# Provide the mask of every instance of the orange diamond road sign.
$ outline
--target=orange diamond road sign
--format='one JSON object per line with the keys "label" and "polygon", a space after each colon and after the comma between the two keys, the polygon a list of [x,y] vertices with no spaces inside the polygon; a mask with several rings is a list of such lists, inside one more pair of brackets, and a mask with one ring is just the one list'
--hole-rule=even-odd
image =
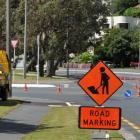
{"label": "orange diamond road sign", "polygon": [[99,63],[83,76],[83,77],[78,83],[83,90],[100,106],[110,97],[123,85],[122,81],[105,65],[101,60]]}
{"label": "orange diamond road sign", "polygon": [[121,127],[121,108],[115,107],[91,107],[83,106],[85,107],[80,107],[79,110],[79,128],[86,129],[90,129],[88,128],[95,129],[102,129],[119,130]]}

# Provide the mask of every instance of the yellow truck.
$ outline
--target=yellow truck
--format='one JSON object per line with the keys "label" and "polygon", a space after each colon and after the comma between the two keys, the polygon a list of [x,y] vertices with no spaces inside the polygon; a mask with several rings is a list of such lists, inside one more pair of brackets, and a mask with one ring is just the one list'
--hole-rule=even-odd
{"label": "yellow truck", "polygon": [[5,50],[0,50],[0,99],[1,97],[2,101],[6,101],[8,97],[10,97],[12,93],[11,79],[11,75],[10,62],[8,58],[7,54]]}

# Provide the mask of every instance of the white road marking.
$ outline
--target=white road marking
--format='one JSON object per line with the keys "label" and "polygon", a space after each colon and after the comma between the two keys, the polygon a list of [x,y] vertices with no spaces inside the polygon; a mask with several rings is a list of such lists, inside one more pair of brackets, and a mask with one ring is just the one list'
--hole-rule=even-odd
{"label": "white road marking", "polygon": [[67,107],[68,106],[72,106],[73,105],[69,102],[66,102]]}
{"label": "white road marking", "polygon": [[69,88],[69,84],[64,84],[64,88]]}
{"label": "white road marking", "polygon": [[[31,87],[44,88],[53,87],[57,87],[55,85],[47,84],[26,84],[27,87]],[[25,84],[12,84],[12,87],[25,87]]]}
{"label": "white road marking", "polygon": [[136,75],[140,75],[140,73],[130,72],[118,72],[114,71],[114,73],[119,74],[127,74]]}
{"label": "white road marking", "polygon": [[82,105],[75,104],[71,106],[77,107],[80,107]]}
{"label": "white road marking", "polygon": [[50,107],[62,107],[62,105],[47,105]]}

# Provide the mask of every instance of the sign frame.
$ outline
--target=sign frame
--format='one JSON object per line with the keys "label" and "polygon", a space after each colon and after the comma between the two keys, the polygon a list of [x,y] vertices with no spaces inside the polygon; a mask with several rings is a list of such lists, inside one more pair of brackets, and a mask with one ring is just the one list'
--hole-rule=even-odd
{"label": "sign frame", "polygon": [[[90,98],[99,106],[101,106],[115,93],[123,84],[123,83],[114,73],[103,61],[99,61],[96,65],[85,74],[78,82],[78,84]],[[96,100],[89,94],[88,93],[84,87],[83,86],[82,87],[80,83],[88,74],[89,76],[89,72],[90,74],[92,70],[93,71],[99,63],[103,64],[107,69],[116,79],[117,80],[121,83],[120,86],[119,86],[114,90],[115,91],[110,94],[112,95],[110,95],[101,103],[100,103]]]}
{"label": "sign frame", "polygon": [[[81,129],[94,129],[109,130],[120,130],[121,128],[121,119],[122,109],[119,107],[99,107],[85,106],[80,106],[79,109],[79,116],[78,127]],[[117,127],[118,126],[117,128],[113,128],[112,126],[112,128],[106,127],[82,127],[81,125],[81,121],[80,123],[81,118],[82,114],[81,116],[81,111],[83,108],[87,108],[90,109],[88,108],[95,109],[107,109],[105,110],[110,109],[118,109],[119,114],[118,115],[119,118],[118,119]],[[85,117],[85,114],[84,115]]]}

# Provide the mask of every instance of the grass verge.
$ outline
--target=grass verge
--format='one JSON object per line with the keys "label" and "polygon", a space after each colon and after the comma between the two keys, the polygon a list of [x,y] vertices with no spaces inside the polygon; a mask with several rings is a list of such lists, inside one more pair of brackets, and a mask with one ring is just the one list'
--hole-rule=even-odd
{"label": "grass verge", "polygon": [[[44,76],[45,77],[39,77],[39,83],[43,83],[41,84],[53,81],[57,82],[61,81],[65,81],[69,80],[65,77],[59,76],[48,77]],[[17,83],[25,83],[25,81],[23,77],[23,72],[21,71],[16,70],[13,74],[12,80],[14,81],[12,82],[16,84]],[[27,75],[26,82],[27,80],[29,84],[30,83],[35,84],[37,81],[37,77],[36,72],[28,72]]]}
{"label": "grass verge", "polygon": [[18,100],[11,100],[13,99],[5,101],[0,101],[0,120],[2,118],[12,110],[18,107],[22,102]]}
{"label": "grass verge", "polygon": [[[94,130],[92,129],[79,129],[78,126],[78,108],[74,107],[62,107],[58,108],[51,108],[48,114],[43,120],[43,121],[39,127],[33,132],[26,135],[21,139],[23,140],[60,140],[91,140],[91,136]],[[109,134],[110,132],[112,136],[115,135],[115,137],[120,137],[119,133],[117,136],[117,131],[109,131]],[[121,137],[120,140],[122,140]],[[115,140],[114,138],[113,140]],[[118,138],[117,140],[119,140]]]}

